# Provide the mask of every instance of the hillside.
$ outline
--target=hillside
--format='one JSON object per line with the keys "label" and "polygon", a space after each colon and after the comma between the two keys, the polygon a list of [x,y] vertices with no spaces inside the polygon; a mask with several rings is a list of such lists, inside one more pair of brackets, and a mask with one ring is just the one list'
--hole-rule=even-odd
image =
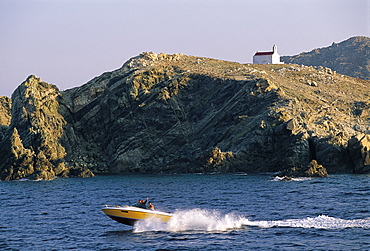
{"label": "hillside", "polygon": [[124,63],[120,69],[102,74],[82,86],[61,92],[57,87],[44,82],[35,76],[30,76],[16,89],[6,107],[12,106],[11,115],[9,109],[2,109],[3,118],[12,117],[11,125],[3,123],[3,139],[0,143],[0,180],[25,178],[38,179],[51,179],[55,177],[89,176],[108,173],[182,173],[205,172],[279,172],[283,175],[298,176],[324,176],[328,173],[370,173],[370,124],[369,81],[352,78],[335,72],[328,68],[293,65],[249,65],[179,54],[172,55],[149,53],[144,53]]}
{"label": "hillside", "polygon": [[281,60],[286,63],[300,64],[308,66],[321,66],[330,68],[342,74],[361,79],[370,80],[370,38],[366,37],[357,36],[339,43],[334,43],[329,47],[315,49],[309,52],[305,52],[294,56],[285,56],[281,57]]}

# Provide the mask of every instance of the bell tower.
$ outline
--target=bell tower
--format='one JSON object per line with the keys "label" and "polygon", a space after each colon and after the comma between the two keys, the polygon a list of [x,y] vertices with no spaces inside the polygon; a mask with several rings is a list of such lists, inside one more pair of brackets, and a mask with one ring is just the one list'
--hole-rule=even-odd
{"label": "bell tower", "polygon": [[273,53],[277,53],[277,46],[275,45],[273,45]]}

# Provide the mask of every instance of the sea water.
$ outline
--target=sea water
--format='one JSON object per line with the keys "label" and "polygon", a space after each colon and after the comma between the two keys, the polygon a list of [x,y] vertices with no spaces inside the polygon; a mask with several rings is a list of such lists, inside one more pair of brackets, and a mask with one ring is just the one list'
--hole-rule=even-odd
{"label": "sea water", "polygon": [[[272,175],[222,174],[207,175],[201,174],[179,175],[98,176],[91,178],[69,178],[50,181],[33,181],[25,180],[0,182],[1,219],[0,224],[0,250],[370,250],[370,175],[332,175],[328,178],[316,179],[305,178],[282,181]],[[169,223],[143,221],[132,227],[121,224],[110,219],[100,210],[105,205],[118,205],[133,204],[149,196],[157,210],[174,213]]]}

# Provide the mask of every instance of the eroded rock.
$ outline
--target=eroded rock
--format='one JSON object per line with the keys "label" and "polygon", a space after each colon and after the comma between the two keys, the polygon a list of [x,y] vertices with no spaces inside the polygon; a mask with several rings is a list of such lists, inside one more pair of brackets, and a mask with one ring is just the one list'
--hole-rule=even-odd
{"label": "eroded rock", "polygon": [[67,167],[62,164],[66,155],[65,149],[60,142],[64,132],[63,127],[66,123],[63,116],[58,112],[59,106],[58,98],[60,93],[57,87],[41,81],[41,79],[32,75],[16,89],[12,96],[13,107],[12,108],[12,121],[9,126],[12,133],[1,142],[0,153],[0,157],[4,160],[0,165],[0,172],[3,180],[26,178],[35,179],[42,179],[49,180],[66,171]]}

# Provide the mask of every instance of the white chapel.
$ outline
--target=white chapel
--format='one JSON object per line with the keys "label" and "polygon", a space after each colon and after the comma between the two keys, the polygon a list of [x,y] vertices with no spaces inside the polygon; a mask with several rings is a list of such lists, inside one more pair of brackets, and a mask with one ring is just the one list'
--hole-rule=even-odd
{"label": "white chapel", "polygon": [[273,51],[267,52],[259,52],[257,51],[253,57],[253,64],[283,64],[283,62],[280,62],[280,56],[277,51],[277,47],[275,44],[273,47]]}

